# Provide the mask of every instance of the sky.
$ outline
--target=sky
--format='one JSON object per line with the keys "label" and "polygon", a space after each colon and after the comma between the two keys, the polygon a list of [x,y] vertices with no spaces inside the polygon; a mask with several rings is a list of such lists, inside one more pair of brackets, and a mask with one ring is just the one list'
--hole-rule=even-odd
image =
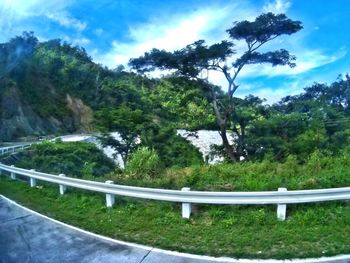
{"label": "sky", "polygon": [[[265,50],[286,49],[296,56],[296,67],[291,69],[287,66],[252,65],[243,69],[238,78],[239,87],[235,96],[242,97],[251,94],[267,99],[267,103],[274,103],[284,96],[298,94],[315,82],[330,84],[336,80],[340,74],[344,75],[350,71],[350,15],[349,0],[185,0],[60,0],[0,0],[0,43],[6,42],[14,36],[21,35],[23,31],[33,31],[40,41],[44,41],[57,38],[85,48],[94,61],[112,69],[121,64],[126,66],[130,58],[138,57],[153,48],[164,49],[168,51],[176,50],[203,38],[207,44],[213,44],[229,38],[226,31],[235,21],[250,20],[265,12],[284,13],[291,19],[301,21],[304,28],[295,34],[278,38],[265,47]],[[225,88],[227,84],[223,76],[213,72],[209,77],[212,82]],[[245,52],[245,42],[236,42],[237,53]]]}

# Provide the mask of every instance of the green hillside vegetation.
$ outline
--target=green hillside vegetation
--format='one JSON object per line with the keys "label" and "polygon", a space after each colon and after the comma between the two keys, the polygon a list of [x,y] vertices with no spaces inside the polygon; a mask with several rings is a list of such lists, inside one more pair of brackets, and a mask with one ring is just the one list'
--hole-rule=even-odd
{"label": "green hillside vegetation", "polygon": [[55,142],[57,143],[49,142],[43,142],[43,143],[32,146],[29,150],[22,152],[18,162],[15,162],[16,166],[28,169],[34,169],[41,172],[56,174],[64,174],[69,177],[88,178],[99,177],[114,171],[116,167],[113,161],[104,155],[102,151],[97,148],[94,144],[77,142],[65,143]]}
{"label": "green hillside vegetation", "polygon": [[[179,166],[200,163],[201,157],[191,161],[182,160],[180,150],[191,146],[175,146],[175,144],[187,144],[185,140],[179,139],[175,133],[175,128],[184,128],[189,130],[204,129],[219,129],[212,107],[213,100],[210,91],[203,87],[203,81],[188,78],[184,76],[172,75],[157,79],[150,79],[145,76],[124,71],[121,66],[112,71],[93,62],[84,49],[58,40],[39,42],[32,33],[25,32],[22,36],[15,37],[7,43],[1,44],[0,55],[0,137],[3,141],[24,136],[67,133],[83,131],[99,131],[103,132],[120,131],[126,134],[138,132],[143,146],[155,149],[166,167],[177,165],[175,158],[179,158]],[[301,161],[307,159],[316,149],[336,154],[349,143],[349,102],[350,78],[346,75],[329,85],[316,83],[304,89],[303,93],[293,96],[289,96],[272,105],[265,104],[264,99],[251,95],[243,99],[233,97],[234,109],[231,114],[230,131],[237,139],[233,151],[247,160],[261,160],[266,157],[283,160],[292,153]],[[218,87],[214,87],[215,93],[224,100],[224,94]],[[136,120],[132,115],[136,112],[140,115]],[[122,123],[120,116],[130,121]],[[131,147],[130,153],[138,147]],[[225,156],[227,151],[220,149]],[[173,145],[176,150],[169,150]]]}
{"label": "green hillside vegetation", "polygon": [[259,258],[268,259],[272,258],[281,259],[329,256],[349,253],[350,225],[350,207],[348,202],[329,202],[321,204],[308,204],[288,205],[288,220],[283,222],[276,220],[276,206],[262,206],[196,205],[190,220],[181,219],[181,204],[170,203],[121,197],[116,197],[116,205],[112,210],[105,207],[105,195],[69,188],[65,195],[59,196],[57,185],[51,185],[40,182],[37,188],[30,188],[27,183],[0,177],[0,193],[26,206],[56,219],[93,232],[117,239],[183,252],[216,256],[229,256],[237,258]]}
{"label": "green hillside vegetation", "polygon": [[[102,146],[112,146],[123,158],[126,169],[119,169],[92,144],[80,143],[44,143],[36,145],[20,154],[14,165],[39,171],[99,181],[112,180],[117,184],[174,189],[189,187],[193,190],[222,191],[257,191],[276,190],[280,187],[294,190],[342,187],[350,186],[350,75],[341,75],[331,84],[315,83],[305,88],[300,94],[286,97],[270,105],[265,100],[252,94],[242,98],[235,97],[241,68],[249,64],[264,64],[294,67],[298,59],[284,49],[260,52],[260,46],[282,35],[291,35],[302,29],[301,22],[292,20],[283,15],[268,13],[257,17],[254,21],[240,21],[227,30],[228,38],[219,43],[207,45],[204,40],[199,40],[179,50],[171,52],[153,49],[138,58],[131,59],[127,70],[121,66],[111,69],[95,63],[83,48],[59,40],[39,41],[31,31],[0,45],[0,142],[17,140],[24,137],[82,132],[97,132]],[[33,190],[23,183],[0,177],[0,192],[30,207],[64,221],[115,238],[187,252],[224,256],[274,258],[311,257],[349,253],[350,211],[349,202],[329,202],[320,204],[288,205],[288,219],[284,222],[277,221],[275,206],[218,206],[196,205],[190,221],[180,217],[180,205],[118,197],[116,208],[106,209],[103,195],[72,189],[63,196],[58,196],[57,187],[46,182]],[[224,163],[213,165],[205,163],[198,149],[176,133],[177,128],[194,132],[199,129],[219,130],[223,145],[211,150],[224,156]],[[227,80],[226,90],[209,82],[208,75],[211,71],[221,72]],[[146,73],[155,69],[172,70],[172,74],[158,78],[151,78]],[[247,44],[247,50],[241,54],[235,48],[235,43],[242,40]],[[118,132],[121,140],[110,136],[110,132]],[[234,144],[228,142],[227,135],[234,135]]]}

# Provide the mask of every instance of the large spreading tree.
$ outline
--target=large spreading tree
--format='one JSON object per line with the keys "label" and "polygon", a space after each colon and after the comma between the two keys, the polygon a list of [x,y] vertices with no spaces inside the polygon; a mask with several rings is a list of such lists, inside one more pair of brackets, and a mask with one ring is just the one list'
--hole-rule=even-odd
{"label": "large spreading tree", "polygon": [[[302,29],[302,25],[300,21],[293,21],[283,14],[276,15],[272,13],[267,13],[259,16],[252,22],[248,21],[235,22],[232,28],[226,30],[229,35],[229,40],[224,40],[219,43],[207,46],[204,40],[199,40],[189,45],[182,49],[172,52],[168,52],[164,50],[154,49],[138,58],[131,59],[129,63],[132,68],[142,73],[152,71],[156,69],[167,70],[175,70],[175,74],[202,82],[202,88],[210,93],[211,102],[219,128],[225,151],[228,157],[233,161],[238,161],[242,151],[237,151],[236,147],[230,144],[227,135],[229,130],[233,130],[235,105],[234,94],[239,86],[237,78],[244,66],[251,64],[260,64],[267,63],[273,66],[282,65],[295,66],[295,56],[291,55],[287,50],[283,49],[261,52],[262,47],[267,43],[283,35],[290,35],[297,32]],[[227,81],[227,88],[224,93],[219,89],[208,81],[208,75],[210,71],[217,71],[222,73],[225,77]],[[238,53],[234,48],[234,41],[244,41],[246,44],[246,50]]]}

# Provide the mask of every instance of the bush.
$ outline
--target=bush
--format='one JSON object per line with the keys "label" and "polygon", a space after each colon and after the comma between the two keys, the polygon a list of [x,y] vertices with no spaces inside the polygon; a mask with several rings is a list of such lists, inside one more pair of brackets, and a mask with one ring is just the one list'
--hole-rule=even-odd
{"label": "bush", "polygon": [[126,168],[126,172],[130,175],[134,177],[142,178],[145,177],[154,177],[156,173],[159,169],[160,161],[159,157],[156,151],[147,147],[141,147],[132,154],[130,159],[127,164]]}
{"label": "bush", "polygon": [[28,150],[24,151],[19,161],[13,164],[17,166],[28,169],[35,169],[42,172],[57,174],[62,173],[72,177],[99,177],[104,175],[113,171],[116,167],[112,160],[107,157],[94,145],[90,143],[76,142],[65,143],[59,142],[54,143],[52,142],[43,142],[43,143],[35,145]]}

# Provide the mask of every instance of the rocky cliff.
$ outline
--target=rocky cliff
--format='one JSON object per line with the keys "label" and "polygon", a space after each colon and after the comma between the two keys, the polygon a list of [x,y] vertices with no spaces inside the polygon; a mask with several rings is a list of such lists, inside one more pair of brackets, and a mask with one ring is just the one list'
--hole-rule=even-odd
{"label": "rocky cliff", "polygon": [[62,133],[83,132],[90,132],[93,115],[89,98],[96,91],[91,81],[95,79],[93,73],[88,79],[86,75],[95,66],[82,49],[66,44],[62,45],[61,41],[52,41],[41,43],[30,33],[24,33],[23,36],[12,39],[7,43],[0,44],[0,141],[10,141],[23,137]]}
{"label": "rocky cliff", "polygon": [[[0,141],[9,141],[18,139],[22,137],[33,136],[37,136],[51,134],[71,132],[91,132],[92,112],[91,108],[83,103],[81,99],[73,97],[67,93],[64,108],[65,113],[64,116],[57,116],[57,114],[48,114],[44,116],[36,111],[35,107],[27,101],[21,98],[19,89],[15,86],[6,88],[2,93],[0,108]],[[56,106],[52,105],[57,112],[62,111],[62,103]]]}

